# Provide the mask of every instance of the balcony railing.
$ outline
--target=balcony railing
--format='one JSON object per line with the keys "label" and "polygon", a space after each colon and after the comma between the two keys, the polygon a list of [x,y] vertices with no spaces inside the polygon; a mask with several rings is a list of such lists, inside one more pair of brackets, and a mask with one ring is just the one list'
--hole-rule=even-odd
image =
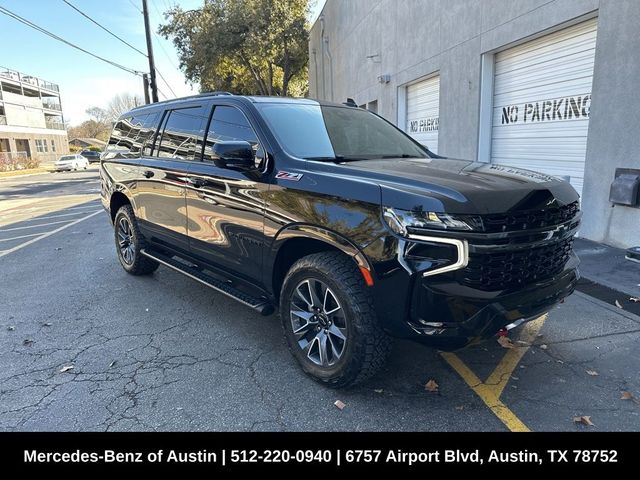
{"label": "balcony railing", "polygon": [[65,130],[65,126],[63,122],[54,120],[46,120],[46,125],[48,129]]}
{"label": "balcony railing", "polygon": [[7,125],[7,120],[5,115],[0,115],[0,125]]}
{"label": "balcony railing", "polygon": [[54,110],[61,111],[62,109],[60,104],[54,100],[43,98],[42,101],[43,107],[50,110]]}
{"label": "balcony railing", "polygon": [[0,67],[0,77],[19,82],[31,85],[52,91],[59,92],[59,86],[51,82],[46,81],[33,76],[22,74],[20,72],[10,69],[4,67]]}

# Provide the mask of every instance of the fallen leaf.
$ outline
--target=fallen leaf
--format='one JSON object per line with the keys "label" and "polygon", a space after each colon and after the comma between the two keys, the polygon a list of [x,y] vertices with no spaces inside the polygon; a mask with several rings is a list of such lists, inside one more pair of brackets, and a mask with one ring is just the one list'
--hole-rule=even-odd
{"label": "fallen leaf", "polygon": [[51,327],[52,325],[52,323],[44,323],[43,326],[46,327]]}
{"label": "fallen leaf", "polygon": [[74,369],[74,365],[69,365],[65,366],[59,370],[60,373],[64,373],[73,369]]}
{"label": "fallen leaf", "polygon": [[542,334],[538,334],[536,338],[542,338],[545,336]]}
{"label": "fallen leaf", "polygon": [[104,260],[104,258],[103,257],[99,257],[99,260]]}
{"label": "fallen leaf", "polygon": [[88,235],[92,235],[94,233],[92,232],[87,232]]}
{"label": "fallen leaf", "polygon": [[7,329],[9,331],[13,331],[15,330],[15,326],[8,326]]}
{"label": "fallen leaf", "polygon": [[640,303],[640,298],[633,297],[632,296],[629,300],[634,303]]}
{"label": "fallen leaf", "polygon": [[425,385],[425,390],[430,392],[435,393],[439,391],[439,386],[436,382],[435,380],[431,379]]}
{"label": "fallen leaf", "polygon": [[380,394],[381,394],[385,391],[382,389],[375,389],[374,392]]}
{"label": "fallen leaf", "polygon": [[463,406],[456,406],[455,409],[459,411],[465,410],[464,409],[465,407]]}
{"label": "fallen leaf", "polygon": [[513,343],[509,337],[502,336],[498,337],[497,342],[504,348],[509,349],[513,349],[514,347]]}
{"label": "fallen leaf", "polygon": [[524,369],[527,367],[524,365],[520,365],[519,369],[520,367],[520,369]]}
{"label": "fallen leaf", "polygon": [[511,376],[511,377],[513,380],[518,381],[519,379],[519,377],[515,376]]}
{"label": "fallen leaf", "polygon": [[55,251],[60,251],[63,249],[61,247],[57,247],[56,246]]}
{"label": "fallen leaf", "polygon": [[581,424],[587,426],[595,426],[592,422],[591,420],[591,416],[578,416],[573,418],[574,423]]}
{"label": "fallen leaf", "polygon": [[564,364],[564,361],[558,360],[557,359],[557,363],[562,364]]}
{"label": "fallen leaf", "polygon": [[621,399],[627,401],[625,400],[635,401],[636,399],[634,395],[630,392],[626,391],[624,392],[622,392]]}
{"label": "fallen leaf", "polygon": [[113,361],[109,364],[109,368],[113,367],[117,362],[118,361],[113,360],[115,361]]}
{"label": "fallen leaf", "polygon": [[334,404],[338,409],[342,411],[346,406],[346,404],[340,400],[336,400],[336,401]]}
{"label": "fallen leaf", "polygon": [[526,342],[524,341],[519,340],[515,342],[519,345],[526,346],[530,346],[532,345],[528,342]]}
{"label": "fallen leaf", "polygon": [[591,376],[599,376],[599,373],[597,371],[593,370],[586,370],[586,373]]}
{"label": "fallen leaf", "polygon": [[548,349],[548,345],[544,344],[540,345],[540,347],[542,350],[546,350]]}
{"label": "fallen leaf", "polygon": [[23,341],[23,345],[26,346],[31,346],[34,342],[34,340],[30,339],[26,339]]}
{"label": "fallen leaf", "polygon": [[623,307],[617,299],[615,302],[616,307],[621,308],[619,309],[623,309]]}

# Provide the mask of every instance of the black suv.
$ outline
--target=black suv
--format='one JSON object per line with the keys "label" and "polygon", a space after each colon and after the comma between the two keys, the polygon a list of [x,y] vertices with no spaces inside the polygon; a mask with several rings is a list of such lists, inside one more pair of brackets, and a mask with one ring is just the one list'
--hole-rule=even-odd
{"label": "black suv", "polygon": [[383,118],[358,108],[303,99],[241,97],[219,92],[141,107],[120,117],[101,162],[102,200],[114,224],[117,253],[124,270],[133,275],[151,274],[162,263],[267,316],[278,310],[289,348],[306,373],[332,387],[342,387],[369,378],[385,361],[392,337],[407,338],[445,350],[458,349],[542,315],[572,293],[578,278],[578,261],[571,248],[581,218],[578,195],[568,183],[541,174],[498,165],[439,158]]}

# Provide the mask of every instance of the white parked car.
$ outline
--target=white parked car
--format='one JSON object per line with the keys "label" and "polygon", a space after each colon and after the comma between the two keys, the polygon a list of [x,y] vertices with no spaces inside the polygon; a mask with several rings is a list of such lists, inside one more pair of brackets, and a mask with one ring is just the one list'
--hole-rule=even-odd
{"label": "white parked car", "polygon": [[81,169],[85,169],[86,170],[89,166],[89,162],[86,158],[79,154],[72,155],[68,155],[62,156],[59,160],[54,163],[55,171],[69,171]]}

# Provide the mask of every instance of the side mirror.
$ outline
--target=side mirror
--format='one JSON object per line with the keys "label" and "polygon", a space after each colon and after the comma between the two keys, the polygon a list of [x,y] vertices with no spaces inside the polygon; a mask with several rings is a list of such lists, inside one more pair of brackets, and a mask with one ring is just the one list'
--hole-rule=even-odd
{"label": "side mirror", "polygon": [[223,141],[215,143],[212,147],[212,158],[217,167],[243,171],[256,170],[255,158],[255,154],[251,144],[245,141]]}

